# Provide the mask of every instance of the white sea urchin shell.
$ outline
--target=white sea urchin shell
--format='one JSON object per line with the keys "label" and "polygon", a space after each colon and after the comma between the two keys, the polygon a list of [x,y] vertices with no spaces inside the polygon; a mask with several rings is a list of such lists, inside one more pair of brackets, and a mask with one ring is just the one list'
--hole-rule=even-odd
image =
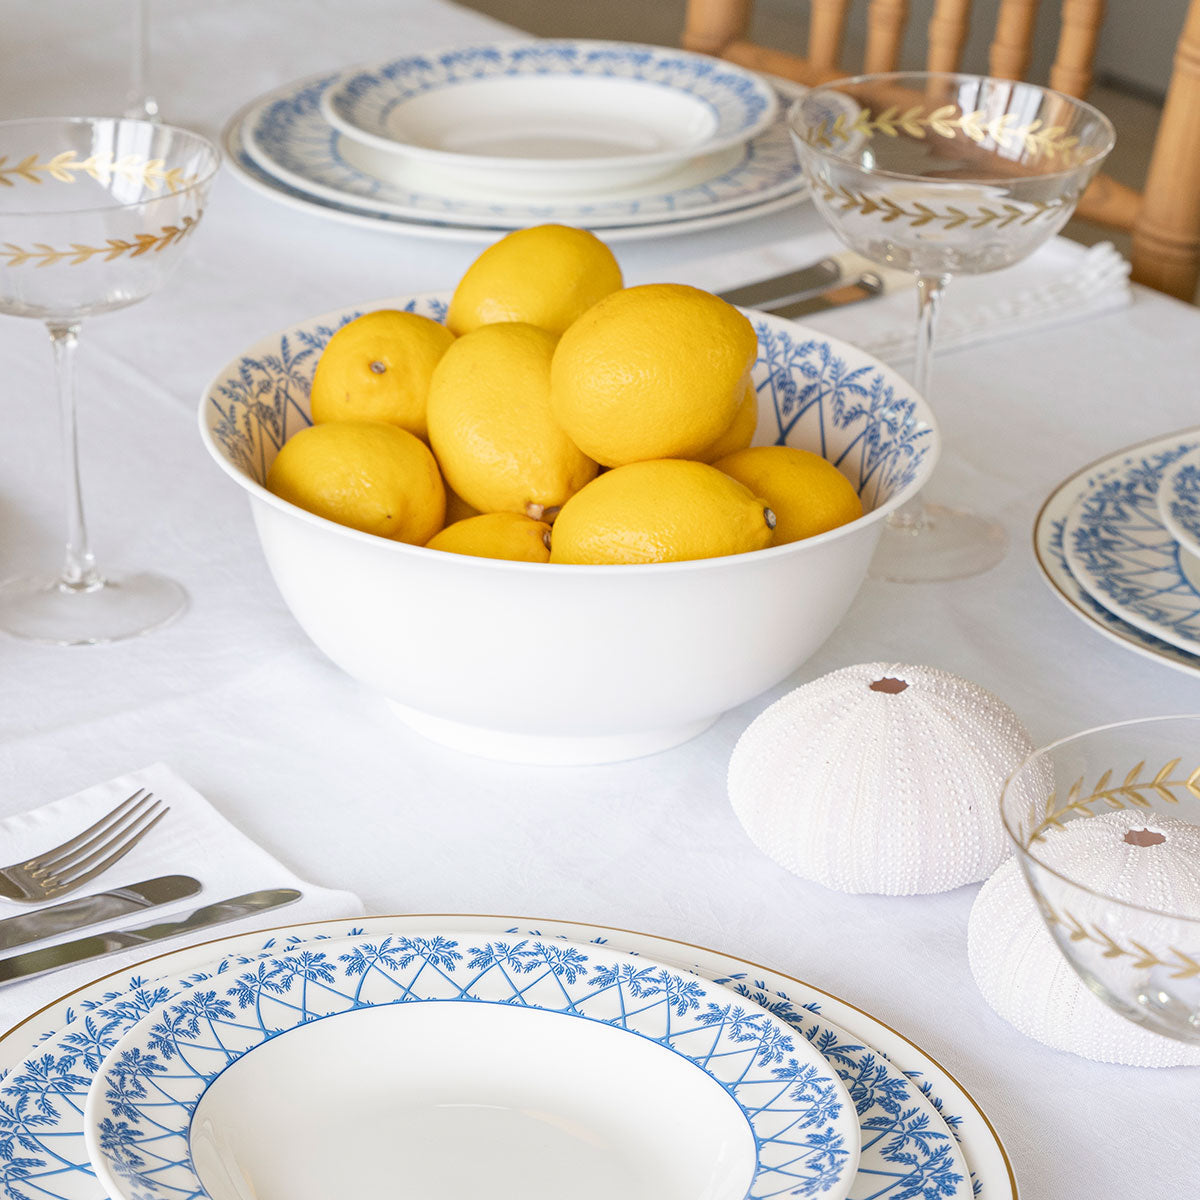
{"label": "white sea urchin shell", "polygon": [[935,668],[871,662],[841,669],[794,690],[763,712],[744,732],[733,753],[728,777],[732,806],[753,842],[767,855],[799,876],[845,892],[902,895],[937,893],[986,878],[1008,852],[998,810],[1002,781],[1035,747],[1009,706],[976,684]]}
{"label": "white sea urchin shell", "polygon": [[[971,971],[986,1002],[1004,1019],[1025,1035],[1048,1046],[1096,1061],[1146,1067],[1200,1065],[1200,1048],[1156,1034],[1120,1016],[1089,991],[1063,955],[1043,919],[1015,858],[1004,863],[978,892],[968,923],[968,951]],[[1200,910],[1200,827],[1138,809],[1111,812],[1067,822],[1062,829],[1049,829],[1039,850],[1039,859],[1073,878],[1085,878],[1115,897],[1181,914]],[[1159,843],[1122,840],[1128,831],[1147,831],[1167,838]]]}

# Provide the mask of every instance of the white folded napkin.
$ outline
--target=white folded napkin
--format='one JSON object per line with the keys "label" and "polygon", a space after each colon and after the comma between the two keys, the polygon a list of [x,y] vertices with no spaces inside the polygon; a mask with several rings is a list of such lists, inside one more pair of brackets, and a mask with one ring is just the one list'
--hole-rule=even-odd
{"label": "white folded napkin", "polygon": [[[101,892],[168,874],[192,875],[202,883],[202,890],[186,899],[98,924],[83,930],[0,952],[2,958],[108,929],[132,927],[184,915],[196,908],[264,888],[297,888],[303,897],[293,904],[146,946],[94,959],[29,980],[0,984],[0,1033],[52,999],[88,981],[154,954],[230,934],[298,922],[362,915],[363,903],[353,893],[322,888],[304,882],[230,824],[199,794],[164,764],[156,764],[0,822],[0,863],[22,861],[76,835],[141,787],[167,803],[171,811],[120,861],[66,899]],[[0,899],[0,918],[34,911],[46,905],[26,905]]]}
{"label": "white folded napkin", "polygon": [[[946,291],[935,339],[935,354],[1040,330],[1130,304],[1129,265],[1110,242],[1087,247],[1064,238],[1054,238],[1024,261],[1002,271],[953,277]],[[903,364],[913,356],[917,303],[914,289],[904,288],[891,294],[802,318],[803,323],[852,343],[886,361]],[[829,233],[813,234],[759,248],[685,264],[676,271],[676,280],[715,292],[805,266],[840,248]]]}

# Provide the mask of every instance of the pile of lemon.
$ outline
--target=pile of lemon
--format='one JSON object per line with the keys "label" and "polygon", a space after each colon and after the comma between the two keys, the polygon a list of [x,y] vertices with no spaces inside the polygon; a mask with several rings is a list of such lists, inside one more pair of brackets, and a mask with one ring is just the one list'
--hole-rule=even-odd
{"label": "pile of lemon", "polygon": [[368,533],[453,553],[534,562],[617,564],[677,561],[744,553],[814,535],[859,517],[863,510],[855,490],[836,468],[815,454],[783,446],[752,447],[758,404],[750,373],[758,352],[754,328],[739,311],[709,293],[674,283],[625,288],[612,251],[587,231],[549,224],[515,232],[486,250],[469,268],[452,297],[445,326],[416,314],[387,310],[367,313],[336,331],[319,358],[311,388],[312,425],[291,436],[277,455],[266,479],[271,492],[315,514]]}

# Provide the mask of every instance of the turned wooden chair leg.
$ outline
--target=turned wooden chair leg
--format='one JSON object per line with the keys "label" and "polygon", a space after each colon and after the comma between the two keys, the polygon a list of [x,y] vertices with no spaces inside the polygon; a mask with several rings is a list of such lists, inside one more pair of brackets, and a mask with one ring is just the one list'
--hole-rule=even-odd
{"label": "turned wooden chair leg", "polygon": [[732,42],[743,39],[748,31],[753,0],[689,0],[686,13],[686,22],[682,41],[683,47],[697,52],[720,56]]}
{"label": "turned wooden chair leg", "polygon": [[1200,0],[1192,0],[1176,53],[1173,72],[1146,183],[1142,205],[1133,228],[1132,264],[1134,280],[1183,299],[1192,300],[1200,277]]}

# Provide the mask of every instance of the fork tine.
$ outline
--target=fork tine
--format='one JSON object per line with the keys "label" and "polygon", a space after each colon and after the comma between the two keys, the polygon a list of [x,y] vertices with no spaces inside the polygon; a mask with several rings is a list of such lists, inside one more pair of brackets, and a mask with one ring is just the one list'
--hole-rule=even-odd
{"label": "fork tine", "polygon": [[[162,806],[160,801],[133,827],[122,832],[123,840],[113,848],[110,854],[81,874],[75,874],[79,869],[88,867],[97,857],[115,845],[111,841],[88,858],[68,869],[65,874],[53,877],[45,882],[53,890],[72,890],[93,879],[124,856],[170,811],[169,806]],[[142,822],[150,818],[146,824]]]}
{"label": "fork tine", "polygon": [[[139,788],[136,792],[93,824],[71,839],[28,860],[21,865],[31,870],[53,867],[63,856],[77,849],[81,849],[93,836],[104,833],[112,823],[124,816],[129,807],[143,797],[145,789]],[[147,794],[144,799],[152,798]]]}
{"label": "fork tine", "polygon": [[41,880],[68,872],[79,866],[84,866],[92,858],[107,851],[108,847],[161,802],[148,793],[118,819],[109,821],[103,830],[69,852],[56,856],[52,861],[40,863],[30,874],[36,879]]}

